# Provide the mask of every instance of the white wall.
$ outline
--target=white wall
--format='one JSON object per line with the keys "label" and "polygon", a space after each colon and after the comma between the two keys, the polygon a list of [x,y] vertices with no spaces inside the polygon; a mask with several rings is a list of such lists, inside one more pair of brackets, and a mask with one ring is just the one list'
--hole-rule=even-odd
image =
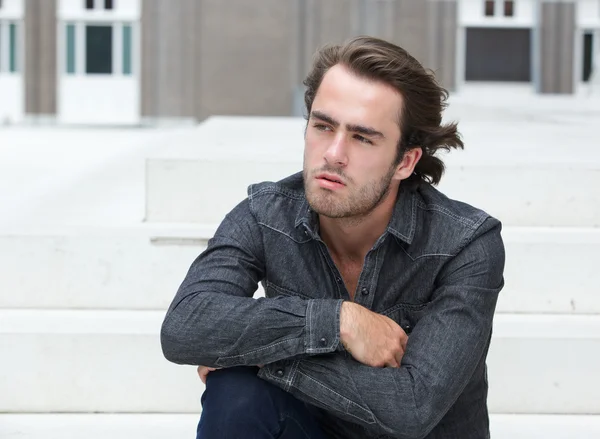
{"label": "white wall", "polygon": [[0,125],[7,123],[11,124],[20,122],[23,117],[23,81],[21,73],[14,74],[0,73]]}
{"label": "white wall", "polygon": [[[24,62],[23,25],[22,20],[24,16],[24,0],[4,0],[0,13],[0,21],[2,25],[0,28],[0,125],[7,123],[17,123],[22,120],[24,108],[23,81]],[[9,37],[8,24],[15,21],[17,25],[17,73],[8,73],[9,64]]]}
{"label": "white wall", "polygon": [[61,20],[106,20],[110,21],[117,20],[128,20],[135,21],[140,19],[141,13],[141,0],[117,0],[113,2],[114,10],[104,10],[104,0],[95,0],[95,10],[90,10],[84,9],[84,0],[59,0],[58,11],[58,18]]}
{"label": "white wall", "polygon": [[62,75],[60,80],[59,99],[59,109],[58,116],[60,123],[71,124],[106,124],[123,125],[139,123],[140,117],[139,102],[140,102],[138,81],[136,77],[90,76],[71,76]]}
{"label": "white wall", "polygon": [[585,28],[589,29],[596,28],[600,28],[600,0],[579,0],[577,7],[577,26],[580,28]]}
{"label": "white wall", "polygon": [[459,26],[470,27],[507,27],[511,28],[526,27],[534,27],[536,20],[536,0],[516,0],[514,3],[514,17],[504,17],[504,5],[502,0],[496,0],[494,17],[487,17],[484,13],[484,1],[480,0],[459,0]]}
{"label": "white wall", "polygon": [[2,4],[2,8],[0,8],[0,19],[4,18],[11,19],[19,19],[23,18],[24,14],[24,0],[3,0]]}

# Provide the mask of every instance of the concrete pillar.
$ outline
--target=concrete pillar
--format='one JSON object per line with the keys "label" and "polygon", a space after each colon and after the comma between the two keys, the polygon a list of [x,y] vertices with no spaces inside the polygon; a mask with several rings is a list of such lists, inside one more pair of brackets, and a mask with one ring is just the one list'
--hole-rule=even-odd
{"label": "concrete pillar", "polygon": [[141,24],[142,30],[141,53],[142,66],[141,77],[141,102],[142,116],[148,118],[195,118],[198,112],[197,107],[199,99],[198,93],[199,73],[198,69],[199,57],[198,24],[200,4],[193,0],[177,0],[169,3],[156,0],[143,0],[142,5]]}
{"label": "concrete pillar", "polygon": [[57,109],[57,9],[56,0],[25,0],[25,68],[24,72],[25,84],[25,113],[32,115],[46,115],[55,116]]}
{"label": "concrete pillar", "polygon": [[539,10],[539,23],[536,40],[537,60],[536,72],[537,76],[536,87],[539,92],[545,94],[568,94],[574,92],[575,82],[575,70],[574,57],[576,26],[576,5],[574,1],[542,1]]}

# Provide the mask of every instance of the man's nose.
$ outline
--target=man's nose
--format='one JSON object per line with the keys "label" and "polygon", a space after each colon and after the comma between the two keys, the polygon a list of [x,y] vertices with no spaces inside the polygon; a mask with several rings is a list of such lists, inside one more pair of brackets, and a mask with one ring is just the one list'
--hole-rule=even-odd
{"label": "man's nose", "polygon": [[333,140],[326,151],[324,157],[328,164],[336,166],[345,166],[347,163],[347,143],[345,138],[342,133],[339,133]]}

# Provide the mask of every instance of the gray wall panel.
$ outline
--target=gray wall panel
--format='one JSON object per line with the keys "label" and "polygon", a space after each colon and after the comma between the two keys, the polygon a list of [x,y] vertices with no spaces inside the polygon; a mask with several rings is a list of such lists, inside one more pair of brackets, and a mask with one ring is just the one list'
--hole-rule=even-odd
{"label": "gray wall panel", "polygon": [[543,2],[540,6],[540,20],[538,44],[539,56],[539,83],[538,88],[541,93],[574,93],[574,51],[576,23],[576,5],[572,2]]}
{"label": "gray wall panel", "polygon": [[175,0],[168,2],[157,0],[143,0],[142,5],[142,115],[146,117],[205,118],[213,114],[265,115],[289,115],[294,102],[301,94],[301,83],[310,67],[315,50],[328,43],[341,43],[353,35],[368,34],[388,39],[404,47],[426,66],[436,70],[440,81],[451,89],[455,83],[456,23],[456,1],[442,3],[418,0],[261,0],[253,2],[241,0]]}
{"label": "gray wall panel", "polygon": [[245,0],[203,0],[203,9],[200,27],[201,59],[202,65],[200,81],[202,89],[201,93],[200,114],[205,117],[211,114],[274,115],[289,115],[292,107],[293,69],[295,55],[292,49],[295,36],[293,21],[294,2],[277,0],[262,0],[259,4]]}
{"label": "gray wall panel", "polygon": [[145,0],[142,2],[141,25],[141,73],[140,77],[141,103],[141,112],[142,116],[149,117],[157,116],[159,99],[158,74],[156,67],[158,56],[158,43],[159,39],[158,30],[158,0]]}
{"label": "gray wall panel", "polygon": [[458,23],[458,6],[456,1],[428,1],[428,13],[429,17],[428,36],[429,42],[427,59],[424,61],[425,67],[432,69],[435,73],[438,82],[451,91],[456,88],[457,33]]}
{"label": "gray wall panel", "polygon": [[456,43],[458,15],[457,1],[439,0],[398,0],[392,2],[393,26],[390,40],[404,48],[427,68],[434,71],[439,82],[448,89],[454,89],[456,85]]}
{"label": "gray wall panel", "polygon": [[56,0],[25,0],[25,69],[24,73],[25,83],[25,113],[33,115],[56,115],[57,89],[57,37]]}
{"label": "gray wall panel", "polygon": [[311,67],[314,55],[317,50],[328,44],[341,44],[353,35],[360,34],[353,23],[356,13],[356,0],[329,0],[324,2],[320,0],[297,0],[298,5],[295,20],[301,28],[294,42],[295,50],[299,57],[299,70],[294,77],[296,84],[301,84]]}
{"label": "gray wall panel", "polygon": [[353,26],[352,22],[353,18],[352,2],[348,0],[330,0],[326,1],[317,1],[317,10],[315,15],[320,15],[320,33],[317,41],[319,46],[327,44],[340,44],[353,35]]}
{"label": "gray wall panel", "polygon": [[199,44],[198,37],[198,22],[200,7],[199,2],[192,0],[175,0],[171,2],[165,2],[158,0],[143,0],[142,5],[142,70],[141,85],[142,95],[141,99],[142,115],[146,117],[193,118],[198,117],[197,92],[199,73],[197,69],[197,62]]}
{"label": "gray wall panel", "polygon": [[429,9],[428,1],[398,0],[394,2],[394,29],[392,41],[405,49],[412,55],[427,67],[429,47],[429,34],[428,29],[429,15],[428,17]]}

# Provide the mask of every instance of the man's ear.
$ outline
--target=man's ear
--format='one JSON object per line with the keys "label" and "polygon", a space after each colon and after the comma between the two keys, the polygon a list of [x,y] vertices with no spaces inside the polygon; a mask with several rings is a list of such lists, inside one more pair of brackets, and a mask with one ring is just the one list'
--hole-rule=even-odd
{"label": "man's ear", "polygon": [[423,152],[421,147],[413,147],[404,153],[402,161],[397,165],[396,172],[394,176],[397,180],[402,180],[406,179],[412,175],[417,164],[422,156]]}

